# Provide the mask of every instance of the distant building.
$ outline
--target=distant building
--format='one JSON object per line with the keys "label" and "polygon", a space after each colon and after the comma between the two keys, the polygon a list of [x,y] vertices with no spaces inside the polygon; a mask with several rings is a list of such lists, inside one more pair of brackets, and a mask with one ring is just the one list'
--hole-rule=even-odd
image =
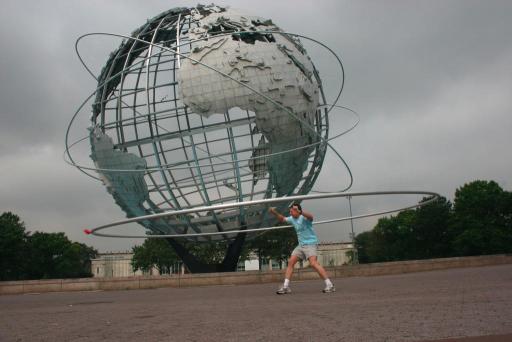
{"label": "distant building", "polygon": [[[326,267],[342,266],[350,263],[351,261],[347,253],[353,251],[353,244],[344,242],[321,242],[318,246],[318,256],[317,258],[320,264]],[[262,270],[272,270],[281,269],[286,267],[286,263],[279,265],[279,263],[274,260],[269,260],[262,265]],[[295,266],[295,268],[309,267],[309,262],[305,261],[306,262],[298,262]],[[253,266],[256,263],[256,270],[258,269],[259,265],[257,258],[255,256],[255,260],[249,260],[245,263],[251,262]]]}
{"label": "distant building", "polygon": [[[96,277],[122,277],[146,275],[160,275],[158,269],[154,268],[145,274],[139,270],[134,272],[131,265],[131,261],[133,257],[133,253],[129,252],[113,252],[109,253],[100,253],[97,258],[91,260],[91,273]],[[353,250],[353,243],[337,242],[323,242],[318,245],[318,261],[324,266],[328,267],[345,265],[350,263],[350,259],[346,253]],[[257,254],[251,254],[248,260],[238,263],[237,271],[245,271],[260,270]],[[261,271],[272,270],[277,270],[286,267],[286,264],[281,265],[277,262],[273,260],[267,260],[261,267]],[[173,267],[171,274],[185,273],[185,268],[181,262]],[[296,268],[304,267],[308,266],[308,261],[296,264]]]}
{"label": "distant building", "polygon": [[133,272],[131,265],[131,261],[134,253],[128,252],[113,252],[111,253],[100,253],[97,258],[91,260],[91,272],[94,277],[123,277],[139,275],[143,275],[142,271]]}
{"label": "distant building", "polygon": [[323,242],[318,245],[318,261],[324,266],[338,266],[345,265],[351,263],[351,260],[348,254],[353,251],[353,243],[337,242]]}
{"label": "distant building", "polygon": [[[143,272],[138,269],[135,273],[132,268],[131,263],[133,256],[133,252],[110,252],[106,253],[100,253],[97,258],[91,260],[91,272],[94,277],[124,277],[146,275],[159,275],[160,273],[156,267],[152,268],[149,272]],[[184,272],[181,263],[180,263],[173,267],[172,273]]]}

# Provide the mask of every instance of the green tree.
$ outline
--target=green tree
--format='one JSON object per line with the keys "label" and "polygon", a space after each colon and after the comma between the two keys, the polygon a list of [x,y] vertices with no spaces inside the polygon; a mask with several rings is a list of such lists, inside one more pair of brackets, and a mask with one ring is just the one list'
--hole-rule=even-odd
{"label": "green tree", "polygon": [[[200,260],[205,263],[210,264],[215,264],[220,263],[223,261],[227,248],[228,250],[229,241],[192,242],[191,241],[186,243],[188,249]],[[249,259],[249,250],[246,242],[240,254],[238,262],[243,261]]]}
{"label": "green tree", "polygon": [[359,263],[367,263],[371,262],[370,257],[368,251],[373,248],[372,243],[374,243],[373,238],[373,230],[371,231],[362,232],[355,237],[355,245],[358,253],[358,257]]}
{"label": "green tree", "polygon": [[463,186],[456,191],[453,205],[443,197],[433,202],[413,210],[404,211],[395,216],[381,218],[372,231],[359,234],[356,238],[356,245],[361,263],[372,262],[457,256],[505,253],[512,253],[512,193],[503,190],[496,182],[477,180]]}
{"label": "green tree", "polygon": [[414,224],[415,218],[415,214],[414,210],[405,210],[394,216],[379,219],[377,225],[374,227],[371,242],[366,252],[370,262],[405,260],[411,258],[414,253],[412,246]]}
{"label": "green tree", "polygon": [[[259,260],[260,270],[263,262],[272,259],[278,262],[281,268],[283,267],[283,263],[285,263],[289,257],[293,249],[297,244],[297,236],[292,228],[280,229],[267,231],[256,237],[248,243],[248,248],[257,254]],[[282,223],[278,225],[288,225]]]}
{"label": "green tree", "polygon": [[[395,216],[381,218],[372,231],[359,234],[356,238],[356,245],[361,263],[431,258],[450,256],[451,237],[449,233],[449,226],[451,218],[451,203],[442,197],[437,200],[413,210],[402,211]],[[422,202],[429,200],[431,198],[424,198]]]}
{"label": "green tree", "polygon": [[4,212],[0,217],[0,280],[17,280],[25,278],[26,274],[26,267],[27,239],[28,235],[25,230],[25,226],[18,216],[10,212]]}
{"label": "green tree", "polygon": [[36,232],[28,237],[28,259],[29,263],[28,272],[28,278],[33,279],[75,278],[92,276],[90,272],[90,259],[96,256],[97,251],[92,248],[80,243],[72,242],[68,239],[64,233],[54,233]]}
{"label": "green tree", "polygon": [[133,247],[132,252],[134,253],[131,264],[134,271],[141,270],[144,272],[149,272],[153,267],[157,268],[160,274],[171,273],[172,267],[181,261],[174,251],[165,240],[154,238],[147,238],[142,245]]}
{"label": "green tree", "polygon": [[[410,256],[416,259],[421,259],[447,257],[452,255],[451,244],[453,237],[449,227],[452,220],[452,204],[444,197],[440,197],[435,201],[415,209],[415,217],[413,226],[412,249]],[[422,202],[432,199],[430,198],[424,198]]]}
{"label": "green tree", "polygon": [[79,258],[80,262],[80,269],[81,267],[80,277],[92,277],[93,275],[91,272],[91,260],[98,256],[98,251],[94,248],[86,245],[82,243],[74,242],[73,243],[78,251]]}
{"label": "green tree", "polygon": [[[182,261],[176,253],[164,239],[146,239],[142,246],[135,246],[132,250],[134,254],[132,261],[132,267],[134,271],[139,269],[145,272],[149,272],[152,267],[156,267],[162,275],[164,273],[169,273],[173,266]],[[220,241],[200,242],[188,241],[181,244],[200,261],[209,264],[215,264],[223,261],[228,244],[228,241]],[[240,260],[244,260],[248,258],[248,252],[245,248],[240,255]]]}
{"label": "green tree", "polygon": [[228,245],[226,241],[194,242],[191,241],[186,243],[187,247],[191,253],[197,257],[201,261],[208,264],[217,264],[222,262],[224,258]]}
{"label": "green tree", "polygon": [[495,181],[488,181],[478,180],[467,184],[456,190],[454,202],[454,219],[451,228],[454,236],[453,243],[453,249],[456,255],[479,255],[484,254],[507,253],[512,252],[512,197],[510,192],[505,192]]}

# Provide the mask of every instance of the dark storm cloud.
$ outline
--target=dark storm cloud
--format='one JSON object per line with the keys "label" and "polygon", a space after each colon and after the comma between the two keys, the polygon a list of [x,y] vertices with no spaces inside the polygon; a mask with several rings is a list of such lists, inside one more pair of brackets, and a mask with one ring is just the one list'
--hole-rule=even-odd
{"label": "dark storm cloud", "polygon": [[[510,191],[512,164],[508,150],[512,140],[509,132],[512,125],[512,45],[511,2],[505,1],[326,1],[236,1],[231,4],[247,13],[268,17],[284,29],[321,40],[342,57],[346,73],[346,85],[340,104],[350,107],[361,114],[361,123],[354,131],[332,143],[348,162],[354,174],[354,191],[400,190],[414,189],[436,191],[450,198],[456,188],[475,179],[494,179]],[[191,1],[59,1],[45,2],[8,0],[3,2],[0,17],[0,39],[2,50],[0,61],[0,156],[3,167],[0,171],[0,209],[13,211],[21,216],[31,230],[64,231],[73,239],[93,244],[103,250],[125,249],[133,244],[133,240],[115,240],[84,237],[80,229],[120,219],[124,216],[102,185],[83,175],[62,161],[64,134],[69,120],[83,100],[94,90],[95,82],[80,64],[74,50],[75,38],[88,32],[108,32],[129,34],[148,19],[171,7],[190,6]],[[82,42],[81,49],[87,62],[95,72],[99,71],[108,55],[120,43],[117,39],[96,38]],[[334,60],[325,51],[305,43],[327,86],[327,93],[332,99],[337,82]],[[347,184],[342,165],[329,152],[318,182],[319,189],[341,189]],[[359,213],[413,203],[418,199],[389,198],[381,200],[354,200],[354,212]],[[308,203],[319,218],[348,215],[347,200]],[[321,240],[348,239],[349,222],[319,229]],[[331,117],[331,130],[335,132],[346,126],[351,116],[339,111]],[[356,221],[356,231],[370,229],[375,220]],[[88,162],[87,145],[76,151],[81,161]],[[79,119],[81,127],[86,127],[89,108],[85,108]],[[75,139],[81,137],[84,131],[73,131]]]}

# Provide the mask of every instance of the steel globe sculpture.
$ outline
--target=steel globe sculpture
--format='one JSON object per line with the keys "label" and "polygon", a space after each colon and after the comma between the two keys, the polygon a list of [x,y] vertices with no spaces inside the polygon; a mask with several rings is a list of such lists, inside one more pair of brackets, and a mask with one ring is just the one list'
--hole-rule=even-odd
{"label": "steel globe sculpture", "polygon": [[[110,56],[97,79],[98,83],[93,102],[89,138],[95,170],[116,202],[129,218],[190,208],[307,194],[312,188],[321,170],[328,145],[329,111],[319,75],[297,35],[285,33],[270,20],[241,14],[229,8],[199,5],[193,8],[175,8],[154,17],[126,38]],[[229,232],[272,226],[276,222],[267,213],[267,203],[249,205],[138,221],[151,234],[176,234],[224,232],[214,236],[198,236],[186,238],[198,242],[224,240],[229,242],[225,260],[221,265],[203,265],[188,252],[178,238],[167,239],[192,272],[235,270],[243,242],[252,235]],[[281,201],[283,207],[289,204]]]}

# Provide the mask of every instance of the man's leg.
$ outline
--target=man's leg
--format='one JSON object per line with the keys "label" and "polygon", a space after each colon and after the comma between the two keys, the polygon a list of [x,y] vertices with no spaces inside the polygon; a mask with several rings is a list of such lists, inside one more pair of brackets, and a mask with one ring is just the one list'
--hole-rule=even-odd
{"label": "man's leg", "polygon": [[291,291],[289,287],[289,283],[292,275],[293,274],[294,266],[297,262],[298,261],[298,257],[296,255],[292,255],[289,259],[288,261],[288,265],[285,274],[285,278],[283,286],[279,289],[278,289],[276,293],[279,294],[286,294],[291,293]]}
{"label": "man's leg", "polygon": [[309,256],[308,260],[311,266],[315,269],[322,279],[324,279],[326,286],[323,291],[324,293],[335,292],[335,288],[334,286],[328,277],[328,276],[325,270],[319,262],[318,264],[317,257],[315,256]]}
{"label": "man's leg", "polygon": [[296,255],[292,255],[289,259],[288,261],[288,265],[285,274],[285,279],[286,279],[290,280],[293,273],[295,264],[298,262],[298,258]]}
{"label": "man's leg", "polygon": [[308,258],[309,264],[315,269],[322,279],[328,279],[327,273],[320,263],[318,263],[317,258],[316,256],[312,256]]}

